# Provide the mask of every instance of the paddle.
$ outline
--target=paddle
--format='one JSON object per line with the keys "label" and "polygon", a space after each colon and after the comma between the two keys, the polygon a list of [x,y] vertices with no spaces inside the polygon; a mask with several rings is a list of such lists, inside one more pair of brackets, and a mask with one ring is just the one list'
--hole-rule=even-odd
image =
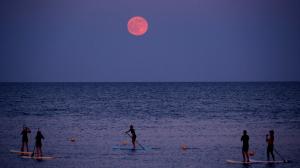
{"label": "paddle", "polygon": [[283,156],[282,158],[282,156],[274,147],[274,150],[285,163],[289,162],[287,161],[289,160],[285,160]]}
{"label": "paddle", "polygon": [[[139,143],[138,143],[137,139],[135,142],[144,150],[146,149]],[[130,134],[126,133],[131,139],[132,137]]]}
{"label": "paddle", "polygon": [[33,151],[31,155],[31,157],[35,157],[34,156],[36,145],[34,145],[34,147]]}

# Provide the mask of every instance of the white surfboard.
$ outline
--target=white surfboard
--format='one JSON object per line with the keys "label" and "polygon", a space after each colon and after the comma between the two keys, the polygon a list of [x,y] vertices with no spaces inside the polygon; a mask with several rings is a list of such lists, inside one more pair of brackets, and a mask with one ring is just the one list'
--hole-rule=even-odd
{"label": "white surfboard", "polygon": [[233,160],[226,160],[227,163],[236,164],[256,164],[260,163],[267,164],[282,163],[287,163],[288,161],[279,160],[277,161],[272,161],[256,160],[250,159],[250,162],[246,162]]}
{"label": "white surfboard", "polygon": [[21,157],[25,159],[29,159],[42,160],[51,160],[56,158],[49,156],[35,157],[37,156],[30,157],[32,156],[23,156]]}
{"label": "white surfboard", "polygon": [[11,153],[14,153],[22,155],[30,155],[33,153],[31,152],[24,152],[16,150],[10,150]]}

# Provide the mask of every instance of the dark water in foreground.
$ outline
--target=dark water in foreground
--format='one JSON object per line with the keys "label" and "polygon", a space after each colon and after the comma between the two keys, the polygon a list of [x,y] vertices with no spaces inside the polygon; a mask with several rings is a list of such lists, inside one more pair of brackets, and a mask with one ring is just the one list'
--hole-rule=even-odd
{"label": "dark water in foreground", "polygon": [[[128,167],[150,168],[155,167],[167,168],[208,167],[214,168],[227,167],[258,167],[295,168],[300,166],[300,83],[16,83],[1,83],[0,88],[0,167],[10,168],[31,167],[46,168],[44,167],[86,168],[103,167],[107,168]],[[275,147],[285,158],[293,161],[292,163],[271,165],[259,164],[248,166],[227,164],[224,160],[229,159],[241,160],[241,146],[240,137],[243,129],[247,129],[250,136],[250,150],[257,152],[252,159],[266,160],[265,151],[265,135],[271,129],[275,129]],[[33,132],[30,136],[30,146],[32,150],[34,136],[38,127],[42,130],[45,137],[44,146],[44,154],[57,157],[55,160],[38,162],[30,159],[23,159],[9,152],[10,149],[19,149],[21,138],[20,134],[23,123],[29,126]],[[137,151],[115,150],[111,148],[131,141],[123,132],[127,130],[131,123],[135,126],[139,142],[146,147],[160,148],[155,150]],[[181,150],[182,145],[195,149]],[[72,143],[68,139],[72,137],[77,141]]]}

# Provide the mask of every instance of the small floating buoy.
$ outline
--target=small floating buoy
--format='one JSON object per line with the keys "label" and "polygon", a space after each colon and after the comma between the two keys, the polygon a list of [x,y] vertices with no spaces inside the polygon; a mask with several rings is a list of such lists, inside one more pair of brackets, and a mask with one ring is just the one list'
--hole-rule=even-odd
{"label": "small floating buoy", "polygon": [[255,154],[255,152],[254,151],[250,151],[248,152],[249,156],[254,156]]}
{"label": "small floating buoy", "polygon": [[187,150],[188,148],[186,144],[182,144],[181,147],[182,150]]}
{"label": "small floating buoy", "polygon": [[73,137],[69,139],[71,142],[75,142],[75,138]]}
{"label": "small floating buoy", "polygon": [[128,141],[122,141],[121,144],[124,145],[128,145]]}

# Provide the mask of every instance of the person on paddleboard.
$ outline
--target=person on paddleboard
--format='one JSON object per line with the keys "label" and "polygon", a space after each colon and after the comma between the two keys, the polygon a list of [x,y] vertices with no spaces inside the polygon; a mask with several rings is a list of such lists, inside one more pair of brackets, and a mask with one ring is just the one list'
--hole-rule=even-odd
{"label": "person on paddleboard", "polygon": [[130,131],[132,140],[133,148],[134,150],[135,148],[136,136],[135,131],[132,124],[131,126],[130,124],[130,129],[124,133],[128,134]]}
{"label": "person on paddleboard", "polygon": [[42,139],[44,139],[44,137],[41,132],[39,128],[38,129],[35,139],[36,140],[35,145],[35,156],[38,157],[42,157]]}
{"label": "person on paddleboard", "polygon": [[242,150],[243,160],[245,162],[249,162],[249,156],[248,152],[249,148],[249,136],[247,135],[247,131],[245,130],[244,129],[243,134],[241,138],[242,143],[243,142]]}
{"label": "person on paddleboard", "polygon": [[275,131],[271,130],[270,129],[269,134],[266,135],[266,141],[268,145],[267,146],[267,158],[269,162],[270,158],[269,155],[271,154],[273,161],[275,161],[275,157],[273,152],[274,148],[274,132]]}
{"label": "person on paddleboard", "polygon": [[[24,125],[23,124],[23,129],[21,133],[22,137],[22,139],[21,152],[27,152],[29,151],[28,146],[28,133],[31,133],[31,130],[27,127]],[[26,148],[26,150],[23,149]]]}

